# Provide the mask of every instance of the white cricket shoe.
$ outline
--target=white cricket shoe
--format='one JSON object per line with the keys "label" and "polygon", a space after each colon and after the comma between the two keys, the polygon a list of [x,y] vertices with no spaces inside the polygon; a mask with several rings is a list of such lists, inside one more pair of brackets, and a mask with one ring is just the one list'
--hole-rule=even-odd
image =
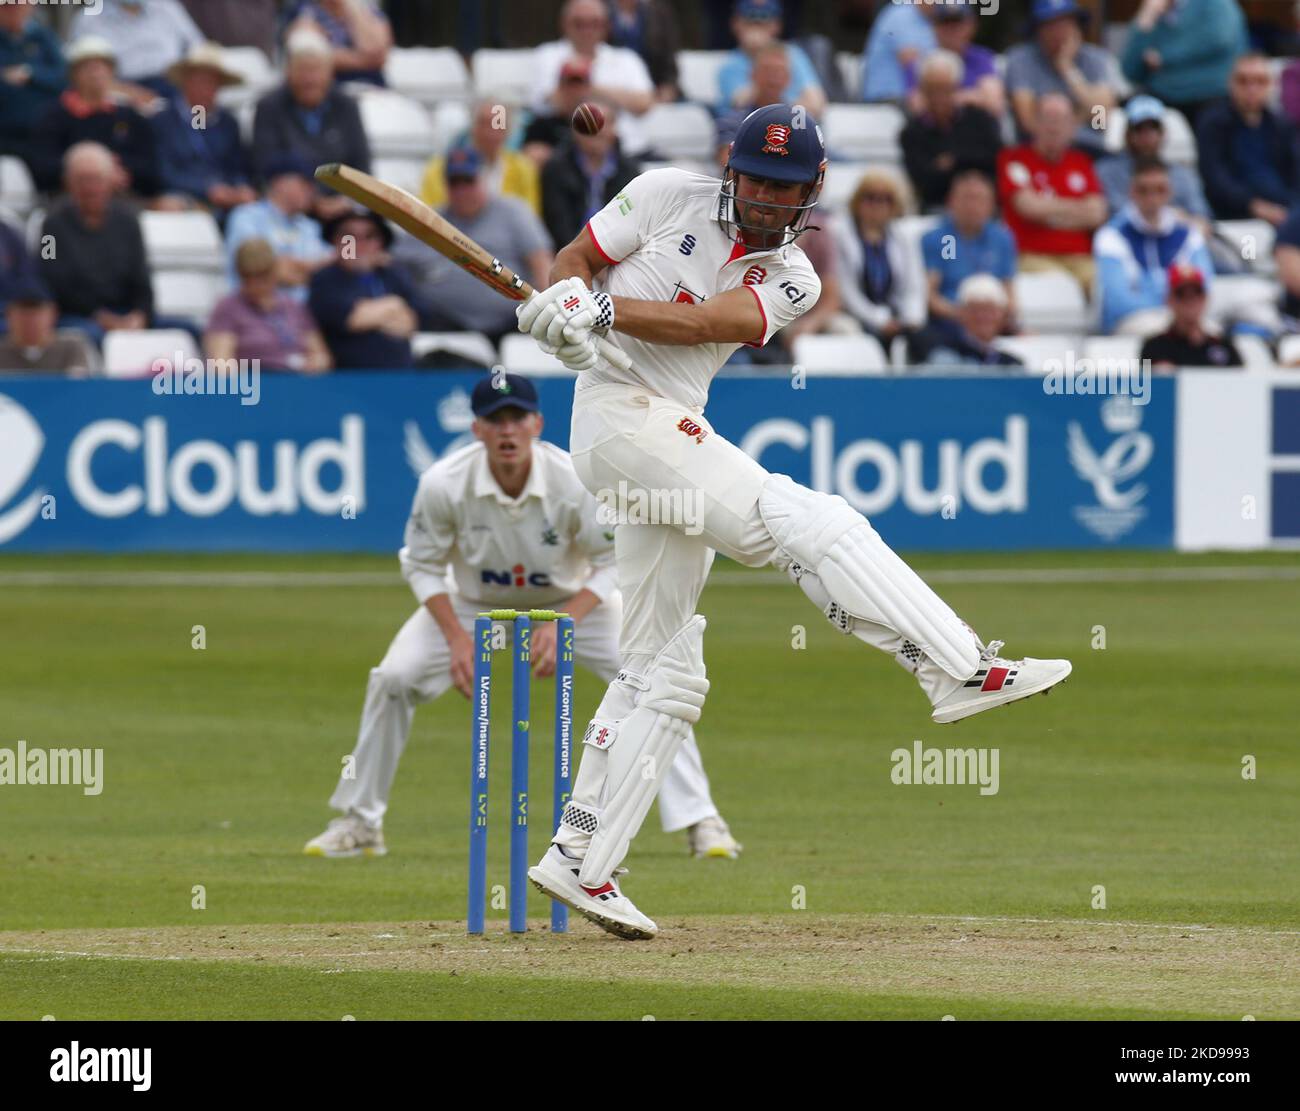
{"label": "white cricket shoe", "polygon": [[305,855],[320,857],[343,858],[360,856],[377,857],[387,855],[382,829],[370,826],[356,814],[348,814],[343,817],[331,820],[326,830],[308,842],[303,850]]}
{"label": "white cricket shoe", "polygon": [[1038,693],[1047,693],[1071,674],[1072,668],[1070,661],[1062,659],[1041,660],[1027,657],[1020,660],[1009,660],[996,655],[1005,642],[994,640],[983,648],[978,669],[973,676],[934,706],[931,719],[937,723],[952,723],[988,709],[1017,701]]}
{"label": "white cricket shoe", "polygon": [[616,869],[615,876],[598,888],[590,889],[581,885],[578,880],[581,859],[567,854],[559,846],[552,844],[540,862],[528,871],[529,881],[544,894],[561,902],[608,932],[626,940],[650,940],[658,934],[658,926],[637,909],[630,899],[622,894],[618,887],[617,876],[627,873],[625,868]]}
{"label": "white cricket shoe", "polygon": [[695,858],[709,858],[736,859],[744,847],[734,839],[725,821],[718,814],[694,824],[688,830],[688,849]]}

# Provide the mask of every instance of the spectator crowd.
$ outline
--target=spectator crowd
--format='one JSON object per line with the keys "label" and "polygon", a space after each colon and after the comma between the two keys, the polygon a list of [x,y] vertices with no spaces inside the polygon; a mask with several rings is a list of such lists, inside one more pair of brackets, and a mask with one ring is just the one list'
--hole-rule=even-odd
{"label": "spectator crowd", "polygon": [[[675,6],[663,0],[565,0],[553,40],[533,47],[517,100],[481,88],[452,134],[430,134],[412,190],[514,271],[543,287],[555,252],[644,168],[668,163],[719,176],[733,131],[753,108],[778,100],[801,105],[826,124],[831,180],[814,226],[799,239],[824,283],[820,304],[765,348],[738,351],[736,360],[788,364],[802,335],[872,336],[896,362],[917,365],[1017,366],[1012,338],[1029,330],[1023,274],[1070,293],[1078,333],[1127,337],[1158,365],[1242,365],[1235,338],[1248,334],[1275,345],[1300,319],[1300,64],[1255,50],[1238,0],[1142,0],[1122,37],[1089,42],[1089,12],[1075,0],[1030,0],[1022,39],[1000,54],[980,43],[984,9],[971,0],[878,4],[857,65],[847,69],[825,36],[795,34],[781,0],[729,0],[713,31],[735,44],[715,56],[711,97],[690,80]],[[180,329],[208,358],[258,358],[265,369],[304,373],[417,366],[420,333],[476,332],[494,346],[515,329],[513,305],[401,231],[314,182],[314,166],[335,161],[382,172],[366,107],[380,97],[395,39],[379,0],[108,0],[53,23],[47,5],[0,2],[0,157],[32,183],[31,214],[0,211],[0,369],[95,374],[112,333]],[[210,220],[223,260],[216,293],[200,313],[167,311],[145,233],[147,220]],[[657,120],[682,105],[708,120],[707,157],[682,158]],[[1262,253],[1277,286],[1265,303],[1215,305],[1215,281],[1255,272]],[[892,112],[891,157],[865,156],[846,104]],[[571,129],[570,115],[584,101],[602,108],[607,126],[589,137]],[[266,64],[270,85],[243,99],[250,49]],[[1252,254],[1222,222],[1251,221]],[[1194,143],[1195,158],[1173,158],[1177,142]]]}

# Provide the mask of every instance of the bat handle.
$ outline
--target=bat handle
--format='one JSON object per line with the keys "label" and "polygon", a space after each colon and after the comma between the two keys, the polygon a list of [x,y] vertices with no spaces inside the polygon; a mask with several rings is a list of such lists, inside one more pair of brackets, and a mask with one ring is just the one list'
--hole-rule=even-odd
{"label": "bat handle", "polygon": [[597,348],[601,355],[616,368],[622,371],[630,370],[631,364],[630,359],[624,351],[606,337],[599,337],[597,341]]}

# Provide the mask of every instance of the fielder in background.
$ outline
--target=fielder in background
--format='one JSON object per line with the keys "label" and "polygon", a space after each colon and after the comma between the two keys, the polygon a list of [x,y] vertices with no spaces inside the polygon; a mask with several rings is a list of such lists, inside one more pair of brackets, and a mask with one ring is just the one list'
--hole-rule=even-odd
{"label": "fielder in background", "polygon": [[[304,847],[308,855],[331,857],[386,854],[382,825],[398,763],[408,741],[416,705],[438,698],[453,685],[469,700],[473,682],[473,624],[478,612],[496,609],[556,609],[574,616],[576,660],[608,684],[618,672],[622,604],[614,567],[614,526],[601,521],[598,501],[581,485],[566,451],[538,439],[544,426],[535,387],[523,376],[508,374],[482,379],[471,394],[476,442],[431,465],[421,476],[400,555],[401,571],[421,604],[397,634],[380,664],[371,671],[351,773],[341,777],[329,804],[343,814]],[[664,831],[687,830],[690,851],[697,857],[735,858],[741,849],[715,807],[698,748],[690,734],[676,756],[659,796]],[[534,677],[553,677],[556,657],[555,623],[534,626],[531,652]]]}
{"label": "fielder in background", "polygon": [[[840,631],[885,652],[917,679],[936,723],[949,723],[1048,689],[1070,675],[1068,660],[1002,659],[1000,641],[983,642],[843,498],[802,486],[764,467],[715,432],[703,412],[711,379],[740,344],[761,346],[817,303],[821,282],[795,240],[810,224],[827,166],[822,130],[803,108],[774,103],[750,113],[735,134],[722,181],[671,167],[652,170],[631,181],[555,259],[550,287],[518,307],[519,327],[577,372],[570,443],[575,470],[589,491],[626,490],[629,498],[694,506],[691,521],[623,522],[616,532],[617,573],[626,598],[621,666],[587,730],[572,795],[550,849],[528,876],[535,886],[622,938],[651,938],[658,929],[620,890],[617,873],[658,787],[644,768],[664,776],[700,714],[709,688],[703,657],[704,618],[694,611],[716,550],[747,566],[773,566],[786,573]],[[621,371],[600,356],[595,337],[605,335],[623,349],[631,368]]]}

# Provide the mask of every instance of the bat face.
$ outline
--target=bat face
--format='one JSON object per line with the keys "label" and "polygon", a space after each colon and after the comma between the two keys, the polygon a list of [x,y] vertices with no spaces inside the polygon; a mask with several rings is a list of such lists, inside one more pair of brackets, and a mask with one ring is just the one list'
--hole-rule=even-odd
{"label": "bat face", "polygon": [[316,167],[316,179],[398,225],[446,257],[453,263],[511,300],[522,301],[532,296],[533,288],[420,200],[404,190],[349,166],[333,163]]}

